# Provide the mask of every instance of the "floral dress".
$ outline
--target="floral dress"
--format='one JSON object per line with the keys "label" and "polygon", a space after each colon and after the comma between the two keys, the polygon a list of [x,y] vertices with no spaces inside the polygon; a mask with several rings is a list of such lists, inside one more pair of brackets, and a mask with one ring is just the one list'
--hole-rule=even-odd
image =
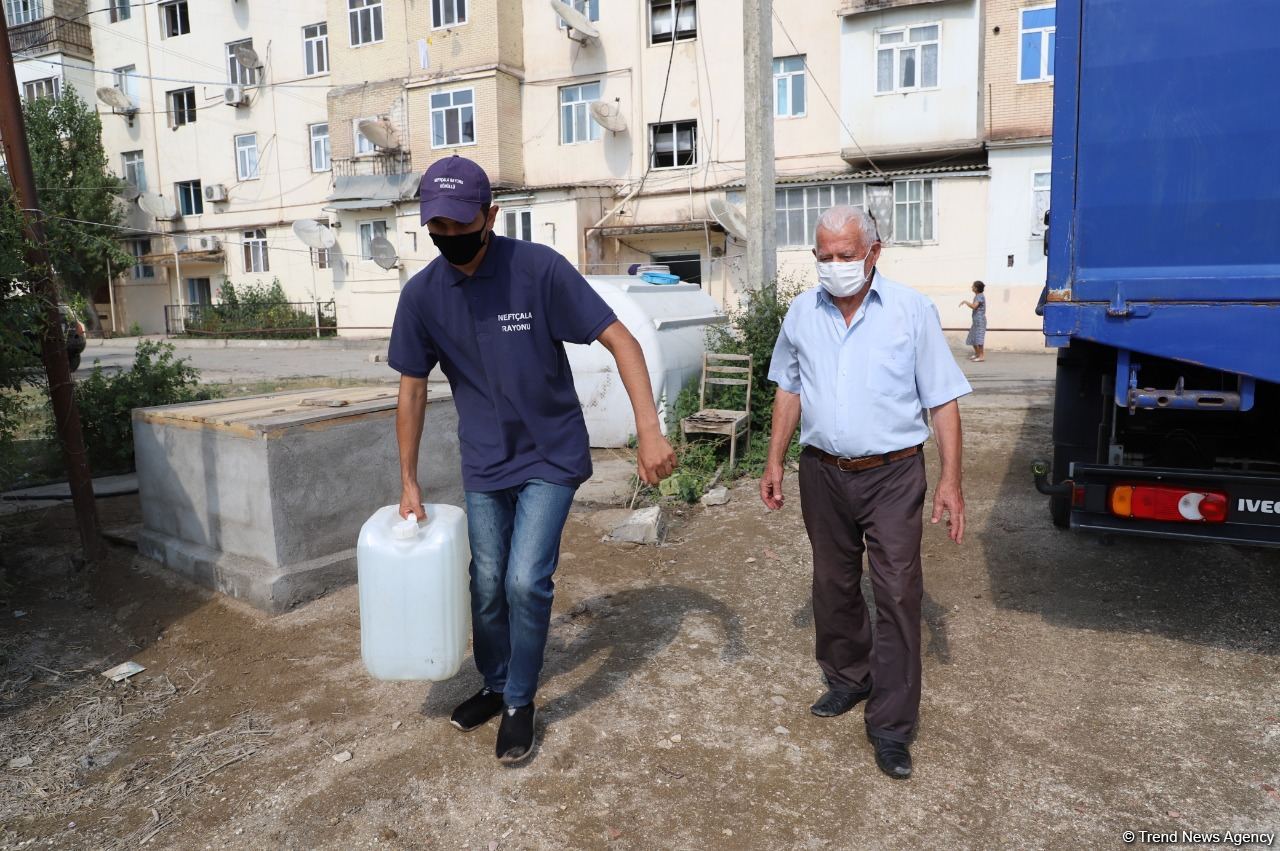
{"label": "floral dress", "polygon": [[973,302],[972,323],[965,342],[966,346],[985,346],[985,336],[987,327],[985,294],[975,294]]}

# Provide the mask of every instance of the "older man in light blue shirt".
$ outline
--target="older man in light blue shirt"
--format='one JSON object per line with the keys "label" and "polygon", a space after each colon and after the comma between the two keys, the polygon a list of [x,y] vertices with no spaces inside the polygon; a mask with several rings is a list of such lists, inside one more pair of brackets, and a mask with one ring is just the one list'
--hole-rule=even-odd
{"label": "older man in light blue shirt", "polygon": [[[813,597],[817,658],[829,688],[811,709],[820,718],[841,715],[866,699],[866,725],[879,768],[895,780],[911,776],[909,745],[916,732],[920,698],[920,638],[923,585],[920,553],[926,485],[923,450],[933,422],[941,457],[941,477],[935,493],[932,522],[947,516],[952,540],[963,542],[964,506],[961,483],[961,425],[957,399],[972,391],[944,339],[936,309],[926,297],[881,275],[875,268],[881,249],[873,220],[861,210],[838,206],[827,211],[818,222],[815,253],[820,287],[800,295],[789,308],[773,353],[769,378],[777,384],[769,458],[761,485],[761,498],[770,509],[782,508],[783,460],[798,423],[804,448],[800,464],[801,507],[814,555]],[[874,636],[860,585],[863,552],[867,552],[878,613]]]}

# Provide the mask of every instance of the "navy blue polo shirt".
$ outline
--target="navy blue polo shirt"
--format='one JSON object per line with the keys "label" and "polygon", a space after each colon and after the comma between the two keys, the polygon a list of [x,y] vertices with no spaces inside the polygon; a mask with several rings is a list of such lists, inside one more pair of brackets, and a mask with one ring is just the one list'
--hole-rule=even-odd
{"label": "navy blue polo shirt", "polygon": [[404,375],[425,379],[438,362],[452,387],[458,413],[464,487],[473,492],[502,490],[536,478],[575,488],[592,476],[588,435],[563,343],[590,344],[617,319],[613,311],[567,260],[549,247],[491,234],[487,252],[475,274],[468,277],[439,257],[410,279],[400,295],[389,347],[388,365]]}

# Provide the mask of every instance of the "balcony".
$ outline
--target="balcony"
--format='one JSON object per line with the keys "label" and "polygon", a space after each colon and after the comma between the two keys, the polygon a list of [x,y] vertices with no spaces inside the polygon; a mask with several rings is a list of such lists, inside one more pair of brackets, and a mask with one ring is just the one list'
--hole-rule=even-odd
{"label": "balcony", "polygon": [[220,239],[212,235],[192,235],[181,234],[172,236],[150,236],[150,252],[138,258],[139,262],[146,265],[171,266],[188,263],[197,264],[222,264],[225,259],[225,251]]}
{"label": "balcony", "polygon": [[409,150],[398,150],[396,151],[380,151],[376,153],[346,158],[336,158],[332,160],[332,170],[335,177],[369,176],[390,176],[412,173],[412,158]]}
{"label": "balcony", "polygon": [[27,23],[14,26],[9,29],[10,46],[13,53],[34,56],[63,53],[89,59],[93,57],[90,26],[85,22],[50,16]]}

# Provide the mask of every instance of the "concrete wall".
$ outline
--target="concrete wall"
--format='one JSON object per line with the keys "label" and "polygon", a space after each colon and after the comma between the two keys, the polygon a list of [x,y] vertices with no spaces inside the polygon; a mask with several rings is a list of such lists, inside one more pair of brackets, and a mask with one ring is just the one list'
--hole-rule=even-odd
{"label": "concrete wall", "polygon": [[[393,408],[381,413],[335,418],[324,423],[264,435],[241,435],[222,429],[192,427],[190,423],[152,422],[134,414],[135,449],[143,514],[139,551],[196,581],[275,613],[355,580],[354,548],[360,527],[375,510],[400,498]],[[463,504],[456,411],[450,398],[430,402],[418,475],[426,502]]]}
{"label": "concrete wall", "polygon": [[14,63],[14,68],[20,94],[27,82],[42,79],[57,78],[62,91],[73,90],[92,110],[96,102],[95,81],[92,61],[61,53],[34,59],[20,59]]}
{"label": "concrete wall", "polygon": [[988,138],[997,140],[1048,137],[1052,132],[1053,81],[1019,83],[1020,9],[1049,5],[1042,0],[985,0],[984,36],[985,40],[984,80],[987,86],[986,121]]}
{"label": "concrete wall", "polygon": [[[931,144],[979,139],[980,129],[979,119],[980,41],[977,0],[955,0],[853,15],[842,19],[841,46],[842,113],[861,147],[869,151],[926,147]],[[900,93],[876,94],[876,31],[931,22],[941,24],[938,85],[937,89]],[[841,144],[849,147],[853,142],[845,135]]]}

